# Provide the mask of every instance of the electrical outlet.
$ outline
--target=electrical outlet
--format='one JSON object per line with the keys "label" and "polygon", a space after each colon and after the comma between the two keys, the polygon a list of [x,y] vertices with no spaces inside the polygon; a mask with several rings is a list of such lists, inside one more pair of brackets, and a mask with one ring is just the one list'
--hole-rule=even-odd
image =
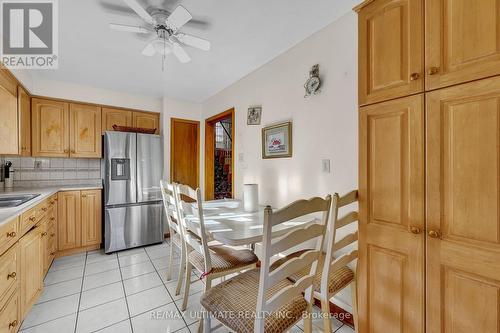
{"label": "electrical outlet", "polygon": [[34,168],[37,169],[42,169],[42,161],[35,161],[34,164]]}
{"label": "electrical outlet", "polygon": [[323,159],[322,162],[322,172],[325,173],[330,173],[330,159]]}

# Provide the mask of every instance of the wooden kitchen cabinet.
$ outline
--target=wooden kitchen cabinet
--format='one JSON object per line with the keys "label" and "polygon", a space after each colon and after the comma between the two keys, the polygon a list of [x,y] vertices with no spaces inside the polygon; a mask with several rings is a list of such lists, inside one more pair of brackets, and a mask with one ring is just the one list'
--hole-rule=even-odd
{"label": "wooden kitchen cabinet", "polygon": [[19,243],[20,259],[20,303],[22,318],[26,315],[41,293],[43,286],[43,245],[40,227],[36,227],[30,231],[20,239]]}
{"label": "wooden kitchen cabinet", "polygon": [[439,88],[500,74],[500,17],[498,0],[483,0],[479,1],[461,0],[426,0],[426,27],[425,32],[426,50],[425,54],[427,68],[426,85],[427,90]]}
{"label": "wooden kitchen cabinet", "polygon": [[358,332],[424,332],[424,326],[424,152],[424,95],[416,95],[360,108],[359,153],[359,246],[358,281],[359,300],[358,304],[359,324]]}
{"label": "wooden kitchen cabinet", "polygon": [[0,333],[14,333],[18,331],[20,327],[22,319],[20,312],[20,297],[18,289],[13,289],[8,295],[4,304],[0,304]]}
{"label": "wooden kitchen cabinet", "polygon": [[84,246],[97,245],[101,243],[101,231],[102,227],[101,218],[102,211],[101,194],[101,190],[87,190],[81,192],[81,225],[82,233],[81,231],[82,238],[81,245]]}
{"label": "wooden kitchen cabinet", "polygon": [[158,113],[138,112],[134,111],[132,115],[133,117],[133,127],[136,127],[152,129],[156,129],[156,130],[155,134],[159,134],[160,126],[160,117]]}
{"label": "wooden kitchen cabinet", "polygon": [[32,98],[32,156],[59,157],[69,157],[69,144],[70,138],[69,115],[69,103],[46,99]]}
{"label": "wooden kitchen cabinet", "polygon": [[31,100],[30,96],[22,86],[18,86],[18,97],[17,104],[18,102],[19,122],[19,126],[20,156],[31,156],[32,152],[31,151]]}
{"label": "wooden kitchen cabinet", "polygon": [[359,104],[364,105],[396,98],[412,94],[423,92],[424,88],[424,61],[423,26],[424,22],[423,13],[423,0],[380,0],[376,1],[368,1],[357,9],[358,13],[359,31],[358,41],[359,45]]}
{"label": "wooden kitchen cabinet", "polygon": [[496,77],[427,93],[427,166],[426,219],[428,236],[427,241],[427,333],[452,332],[466,332],[472,327],[478,332],[498,332],[500,320],[499,303],[500,277],[500,222],[498,215],[500,208],[500,155],[499,146],[500,124],[500,77]]}
{"label": "wooden kitchen cabinet", "polygon": [[93,105],[71,103],[69,107],[70,113],[70,157],[77,158],[101,158],[102,155],[101,150],[101,136],[101,108]]}
{"label": "wooden kitchen cabinet", "polygon": [[18,282],[20,278],[20,274],[18,270],[19,258],[19,247],[17,243],[16,245],[12,246],[8,251],[0,256],[0,309],[1,307],[1,300],[4,300],[10,290],[17,287]]}
{"label": "wooden kitchen cabinet", "polygon": [[[17,85],[15,81],[5,69],[0,69],[0,154],[16,155],[19,154],[19,122],[17,106]],[[11,87],[13,83],[15,88]]]}
{"label": "wooden kitchen cabinet", "polygon": [[113,131],[113,125],[124,126],[132,126],[133,123],[132,118],[132,111],[129,111],[121,109],[106,108],[102,108],[102,132],[109,131]]}
{"label": "wooden kitchen cabinet", "polygon": [[81,208],[80,191],[67,191],[58,193],[58,221],[57,225],[58,245],[58,251],[70,250],[81,246]]}

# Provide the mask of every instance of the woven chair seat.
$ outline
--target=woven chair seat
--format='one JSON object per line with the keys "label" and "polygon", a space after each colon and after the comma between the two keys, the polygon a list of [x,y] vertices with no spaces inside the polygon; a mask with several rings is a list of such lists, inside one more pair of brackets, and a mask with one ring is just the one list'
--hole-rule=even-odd
{"label": "woven chair seat", "polygon": [[[330,272],[328,282],[328,290],[329,294],[334,294],[341,290],[352,282],[354,278],[354,273],[349,267],[345,266],[333,272]],[[320,285],[322,274],[322,270],[325,258],[322,254],[318,262],[319,271],[316,276],[314,282],[314,289],[316,292],[320,292]],[[291,254],[274,262],[272,266],[271,265],[271,270],[275,269],[283,263],[295,257],[299,256],[307,250],[303,250]],[[304,276],[310,274],[310,269],[311,268],[307,267],[302,270],[289,276],[288,279],[293,282],[297,281]]]}
{"label": "woven chair seat", "polygon": [[215,245],[209,247],[212,268],[211,272],[205,272],[205,263],[204,256],[200,253],[196,251],[191,251],[189,254],[189,260],[194,267],[200,272],[205,273],[217,273],[236,268],[247,266],[258,262],[258,257],[250,250],[245,249],[241,250],[234,249],[230,247],[222,245]]}
{"label": "woven chair seat", "polygon": [[[212,316],[235,332],[242,333],[253,333],[259,285],[260,269],[254,269],[240,274],[213,287],[202,295],[201,300],[201,304]],[[298,321],[302,318],[303,314],[307,308],[307,303],[302,295],[298,295],[278,310],[270,314],[265,320],[265,332],[274,333],[286,332]],[[275,285],[267,291],[266,298],[269,299],[279,291],[288,286],[292,285],[291,281],[284,279]]]}

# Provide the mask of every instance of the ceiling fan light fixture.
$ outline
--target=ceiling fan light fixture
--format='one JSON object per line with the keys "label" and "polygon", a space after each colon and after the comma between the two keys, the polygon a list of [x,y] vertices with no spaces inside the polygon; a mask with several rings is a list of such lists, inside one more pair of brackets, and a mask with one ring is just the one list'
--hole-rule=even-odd
{"label": "ceiling fan light fixture", "polygon": [[165,39],[159,38],[153,41],[153,46],[157,53],[162,55],[166,55],[171,53],[172,51],[172,49],[169,41],[168,41]]}

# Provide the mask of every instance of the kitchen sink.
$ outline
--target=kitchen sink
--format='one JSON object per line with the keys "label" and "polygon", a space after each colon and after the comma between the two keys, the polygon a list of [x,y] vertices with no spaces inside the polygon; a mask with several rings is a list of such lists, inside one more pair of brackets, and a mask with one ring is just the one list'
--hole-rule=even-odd
{"label": "kitchen sink", "polygon": [[10,208],[19,206],[41,195],[39,194],[21,194],[19,195],[1,195],[0,198],[0,208]]}

